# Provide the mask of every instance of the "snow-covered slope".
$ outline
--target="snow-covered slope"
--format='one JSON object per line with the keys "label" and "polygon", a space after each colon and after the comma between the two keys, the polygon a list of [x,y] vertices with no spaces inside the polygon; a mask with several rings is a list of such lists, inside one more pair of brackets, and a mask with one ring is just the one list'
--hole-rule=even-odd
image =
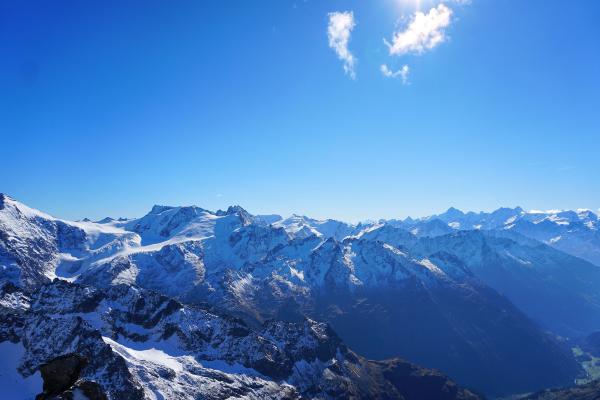
{"label": "snow-covered slope", "polygon": [[461,231],[448,235],[421,239],[410,248],[410,252],[425,257],[442,252],[448,253],[461,260],[470,271],[482,281],[510,299],[514,303],[545,328],[565,336],[578,337],[594,331],[600,324],[600,268],[590,263],[562,252],[512,231]]}
{"label": "snow-covered slope", "polygon": [[[238,206],[215,212],[193,206],[183,207],[156,206],[146,215],[138,219],[71,222],[57,219],[28,207],[3,195],[0,208],[0,282],[10,282],[33,292],[56,277],[109,292],[119,287],[135,287],[155,291],[187,304],[210,304],[215,310],[241,317],[256,329],[272,318],[299,324],[305,316],[331,322],[343,339],[366,356],[379,358],[400,355],[452,374],[462,383],[493,394],[507,394],[514,390],[531,390],[572,380],[578,371],[574,358],[502,295],[506,295],[531,317],[556,332],[575,334],[599,329],[597,274],[589,264],[520,235],[506,223],[501,230],[491,230],[497,221],[515,223],[522,210],[503,209],[482,220],[481,215],[453,210],[436,218],[353,225],[331,220],[322,221],[296,216],[285,220],[272,217],[254,217]],[[149,354],[130,352],[117,346],[143,351],[120,342],[110,348],[127,359],[134,375]],[[568,312],[544,313],[543,304],[562,304]],[[525,369],[543,365],[544,374],[531,375],[513,366],[518,362]],[[538,300],[522,296],[528,286],[535,288]],[[559,218],[581,218],[563,214]],[[172,357],[180,357],[157,348]]]}
{"label": "snow-covered slope", "polygon": [[9,283],[0,288],[0,346],[12,353],[2,355],[2,367],[11,372],[10,378],[15,385],[9,389],[25,395],[39,389],[39,370],[44,378],[44,397],[129,399],[214,399],[233,398],[256,399],[344,398],[369,399],[418,399],[420,393],[432,393],[436,399],[478,399],[475,395],[462,389],[435,371],[424,370],[403,361],[370,362],[355,354],[345,346],[326,324],[306,319],[299,323],[272,322],[257,330],[251,329],[238,320],[196,307],[189,307],[156,293],[125,285],[116,286],[103,290],[56,280],[27,293]]}
{"label": "snow-covered slope", "polygon": [[75,276],[78,271],[98,260],[104,259],[129,248],[139,246],[140,238],[136,233],[129,232],[118,226],[109,224],[98,224],[90,222],[73,222],[57,219],[39,211],[32,209],[5,195],[0,194],[0,280],[8,280],[28,286],[44,283],[58,276],[69,278]]}
{"label": "snow-covered slope", "polygon": [[[219,293],[228,309],[239,310],[248,315],[295,320],[302,313],[328,321],[349,345],[372,358],[380,358],[395,354],[447,372],[460,382],[492,395],[502,395],[536,389],[559,382],[566,384],[576,376],[578,369],[568,351],[564,350],[502,296],[476,280],[469,268],[457,257],[442,251],[418,258],[389,243],[371,239],[367,236],[347,239],[340,243],[332,239],[320,243],[309,238],[273,252],[259,263],[249,265],[229,276],[222,286],[236,289]],[[535,379],[524,371],[541,367],[545,371]],[[519,368],[515,366],[518,358]]]}
{"label": "snow-covered slope", "polygon": [[[557,249],[586,260],[600,266],[600,235],[598,217],[595,213],[588,209],[570,210],[528,211],[518,208],[501,208],[490,213],[483,212],[477,213],[472,212],[464,213],[458,209],[452,208],[442,214],[420,219],[408,219],[396,223],[418,236],[438,236],[450,233],[447,228],[454,230],[511,230],[528,237],[536,239]],[[430,229],[433,222],[439,227],[435,230]],[[446,225],[445,229],[440,223]]]}
{"label": "snow-covered slope", "polygon": [[293,215],[291,217],[274,222],[273,225],[277,227],[281,227],[285,229],[291,237],[300,238],[305,238],[312,235],[326,239],[329,238],[334,238],[341,241],[344,237],[357,233],[362,229],[361,225],[354,225],[339,221],[330,219],[324,220],[317,220],[305,216]]}
{"label": "snow-covered slope", "polygon": [[33,400],[37,394],[41,393],[43,383],[39,371],[25,378],[19,373],[16,368],[24,354],[25,350],[21,343],[13,343],[7,340],[0,343],[0,386],[2,389],[2,398],[9,400]]}

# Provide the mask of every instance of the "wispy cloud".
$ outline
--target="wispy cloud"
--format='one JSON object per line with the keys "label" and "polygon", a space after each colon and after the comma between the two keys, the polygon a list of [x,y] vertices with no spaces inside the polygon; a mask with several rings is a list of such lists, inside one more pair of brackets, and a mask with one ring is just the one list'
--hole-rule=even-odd
{"label": "wispy cloud", "polygon": [[329,18],[327,33],[330,47],[335,51],[339,59],[343,61],[344,72],[349,75],[353,80],[356,77],[355,70],[356,59],[350,51],[349,52],[348,46],[352,31],[356,24],[355,23],[353,12],[349,11],[345,12],[333,12],[328,14]]}
{"label": "wispy cloud", "polygon": [[384,40],[388,47],[390,55],[402,55],[410,53],[420,54],[428,50],[432,49],[446,40],[445,28],[449,26],[451,21],[452,11],[449,7],[444,4],[440,4],[430,9],[426,14],[420,11],[415,12],[407,26],[403,31],[395,32],[391,42]]}
{"label": "wispy cloud", "polygon": [[381,71],[384,76],[390,78],[400,78],[403,84],[405,85],[409,83],[408,79],[410,70],[409,66],[405,65],[397,71],[392,71],[386,64],[382,64],[380,68]]}

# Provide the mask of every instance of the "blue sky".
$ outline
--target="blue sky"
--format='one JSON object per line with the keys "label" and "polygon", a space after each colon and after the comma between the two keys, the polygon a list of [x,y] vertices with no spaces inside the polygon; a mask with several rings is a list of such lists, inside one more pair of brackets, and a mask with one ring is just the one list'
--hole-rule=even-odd
{"label": "blue sky", "polygon": [[[194,204],[214,210],[238,203],[253,213],[297,213],[350,220],[426,215],[454,206],[464,209],[483,210],[516,205],[533,208],[600,208],[600,118],[600,3],[595,1],[538,1],[476,0],[459,2],[379,0],[365,1],[182,1],[173,6],[167,2],[71,1],[33,2],[0,0],[0,150],[2,165],[0,189],[25,203],[64,218],[143,215],[154,204]],[[430,41],[404,44],[396,54],[389,54],[396,35],[408,32],[418,10],[429,19],[431,10],[449,10],[449,20],[428,33]],[[352,12],[353,25],[346,48],[353,58],[354,80],[328,41],[328,25],[333,12]],[[383,76],[380,68],[384,63],[391,73],[409,66],[407,78]]]}

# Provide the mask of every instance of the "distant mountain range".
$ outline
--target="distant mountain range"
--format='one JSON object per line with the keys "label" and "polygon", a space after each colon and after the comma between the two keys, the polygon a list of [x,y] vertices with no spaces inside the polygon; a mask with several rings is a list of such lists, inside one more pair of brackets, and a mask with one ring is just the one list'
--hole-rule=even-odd
{"label": "distant mountain range", "polygon": [[[154,206],[149,213],[139,219],[66,222],[33,209],[5,195],[0,195],[0,284],[2,288],[0,339],[23,345],[24,357],[19,371],[28,376],[48,361],[71,352],[90,358],[92,347],[120,365],[118,383],[101,374],[99,367],[87,363],[80,381],[99,383],[100,389],[114,399],[129,391],[151,398],[154,392],[166,398],[219,398],[223,393],[260,398],[310,397],[323,398],[478,398],[440,374],[394,358],[398,356],[429,368],[438,368],[460,384],[493,397],[570,385],[583,372],[569,349],[570,341],[600,330],[600,240],[597,216],[590,211],[533,212],[504,208],[491,213],[464,213],[455,209],[429,218],[381,221],[355,225],[333,220],[322,221],[295,215],[286,219],[273,215],[254,216],[238,206],[214,212],[197,207]],[[80,336],[84,332],[96,332],[97,341],[79,345],[59,338]],[[46,323],[48,338],[39,337],[38,328]],[[34,335],[44,349],[35,348],[31,339]],[[358,354],[374,359],[395,359],[382,362],[368,361]]]}
{"label": "distant mountain range", "polygon": [[[455,208],[450,208],[444,213],[423,218],[414,219],[409,217],[403,220],[381,220],[376,224],[371,223],[366,225],[389,225],[407,230],[417,237],[432,237],[445,235],[461,230],[505,230],[519,233],[527,237],[538,240],[552,247],[600,266],[600,225],[597,214],[588,209],[570,210],[526,211],[519,207],[514,208],[501,208],[492,212],[463,212]],[[333,220],[320,221],[297,215],[284,219],[279,216],[270,215],[268,221],[276,226],[283,226],[291,236],[301,236],[312,233],[326,237],[333,237],[339,240],[346,236],[360,232],[366,224],[353,225]]]}

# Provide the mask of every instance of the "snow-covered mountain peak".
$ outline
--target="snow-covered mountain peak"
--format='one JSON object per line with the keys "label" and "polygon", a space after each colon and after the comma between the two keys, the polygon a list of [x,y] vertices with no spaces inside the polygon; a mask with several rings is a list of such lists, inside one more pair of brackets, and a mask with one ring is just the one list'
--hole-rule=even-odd
{"label": "snow-covered mountain peak", "polygon": [[36,209],[30,207],[24,204],[5,194],[0,194],[0,212],[11,213],[14,217],[18,216],[22,216],[27,218],[32,219],[37,217],[50,220],[55,220],[55,218],[43,212]]}
{"label": "snow-covered mountain peak", "polygon": [[[0,212],[0,283],[6,280],[34,292],[44,285],[52,285],[27,312],[32,324],[39,322],[36,310],[46,315],[65,315],[65,321],[48,321],[49,329],[64,323],[68,331],[77,331],[77,318],[82,318],[109,340],[97,337],[94,346],[121,354],[139,379],[150,376],[166,390],[171,376],[181,385],[189,378],[195,388],[203,387],[191,374],[203,366],[192,363],[188,369],[180,354],[161,349],[178,369],[162,378],[158,365],[145,370],[149,349],[126,349],[144,342],[152,346],[165,338],[182,339],[178,351],[194,352],[201,362],[227,359],[262,373],[274,373],[277,382],[284,379],[302,392],[317,380],[304,374],[313,370],[326,371],[333,356],[311,361],[293,355],[299,350],[317,348],[300,341],[319,344],[322,328],[310,322],[287,327],[300,333],[279,335],[286,325],[273,323],[254,335],[252,329],[193,309],[207,303],[218,313],[226,311],[257,325],[269,319],[293,320],[297,313],[338,323],[334,328],[358,346],[370,339],[377,358],[406,353],[420,362],[456,373],[466,382],[489,388],[496,384],[477,380],[503,364],[502,373],[518,380],[523,374],[513,368],[513,360],[527,359],[533,366],[569,362],[570,358],[554,358],[559,351],[505,299],[497,296],[495,289],[557,332],[587,332],[600,317],[596,301],[600,269],[530,238],[542,231],[557,247],[576,231],[594,245],[596,238],[580,219],[593,222],[590,213],[576,212],[577,221],[566,225],[556,224],[555,219],[575,218],[572,213],[534,215],[506,207],[487,214],[449,210],[445,216],[418,220],[384,221],[368,225],[354,225],[334,220],[321,220],[297,215],[269,224],[238,206],[214,212],[197,207],[156,206],[143,217],[127,221],[71,222],[55,219],[3,196]],[[472,359],[468,369],[457,370],[449,360],[464,359],[472,343],[484,354],[508,347],[516,350],[483,375],[479,370],[498,360]],[[573,308],[558,324],[553,319],[563,303]],[[6,296],[6,304],[23,303],[20,297]],[[173,298],[162,301],[148,290]],[[521,353],[532,345],[537,346],[527,357]],[[558,378],[572,380],[571,369]],[[94,287],[87,291],[73,284]],[[64,281],[50,283],[55,276]],[[529,296],[542,300],[531,303]],[[511,218],[511,229],[504,229]],[[541,303],[544,307],[525,307]]]}
{"label": "snow-covered mountain peak", "polygon": [[218,216],[231,215],[235,214],[249,221],[252,217],[252,215],[242,207],[238,205],[232,205],[234,206],[229,206],[226,211],[220,210],[219,210],[214,214]]}
{"label": "snow-covered mountain peak", "polygon": [[154,205],[148,214],[159,214],[161,213],[172,209],[176,207],[161,205]]}
{"label": "snow-covered mountain peak", "polygon": [[264,215],[256,215],[254,216],[254,220],[258,223],[260,223],[266,225],[270,225],[282,220],[283,219],[281,215],[275,214],[268,214]]}
{"label": "snow-covered mountain peak", "polygon": [[365,229],[356,235],[351,237],[353,238],[386,243],[398,248],[404,248],[408,245],[412,244],[416,239],[416,236],[412,233],[402,228],[389,225],[390,224],[377,224]]}
{"label": "snow-covered mountain peak", "polygon": [[313,226],[317,221],[308,218],[304,216],[293,214],[293,215],[283,220],[277,221],[272,226],[281,227],[287,231],[290,236],[300,238],[305,238],[311,236],[315,236],[319,237],[323,235]]}
{"label": "snow-covered mountain peak", "polygon": [[[600,236],[598,215],[588,209],[566,210],[532,210],[526,211],[521,207],[510,208],[503,207],[491,212],[464,212],[451,208],[445,213],[412,220],[406,219],[400,222],[396,220],[385,221],[385,223],[404,228],[420,237],[433,237],[452,233],[447,229],[458,230],[510,230],[540,241],[551,246],[596,264],[600,266]],[[447,223],[448,229],[437,222],[437,226],[433,226],[435,220]]]}
{"label": "snow-covered mountain peak", "polygon": [[217,218],[215,214],[211,212],[195,206],[176,207],[164,206],[154,206],[150,212],[141,218],[129,221],[125,225],[125,229],[131,231],[138,233],[142,238],[142,242],[145,244],[157,243],[168,239],[179,233],[194,223],[197,225],[202,222],[209,225],[213,225],[211,221]]}
{"label": "snow-covered mountain peak", "polygon": [[436,218],[432,219],[416,225],[414,227],[410,228],[410,232],[414,235],[419,237],[426,236],[438,236],[451,233],[458,228],[454,228],[452,222],[446,223],[440,219]]}
{"label": "snow-covered mountain peak", "polygon": [[5,193],[0,193],[0,210],[1,210],[5,207],[7,203],[13,203],[17,201]]}
{"label": "snow-covered mountain peak", "polygon": [[222,229],[227,226],[226,230],[232,230],[237,226],[248,225],[253,222],[253,216],[240,206],[230,206],[226,211],[220,210],[214,212],[195,206],[154,206],[150,212],[141,218],[130,220],[123,226],[126,230],[138,233],[142,238],[142,244],[147,245],[162,242],[176,237],[201,239],[214,235],[216,229]]}
{"label": "snow-covered mountain peak", "polygon": [[576,222],[581,221],[594,220],[594,221],[598,219],[597,215],[591,210],[587,209],[565,210],[558,209],[554,210],[531,210],[524,213],[527,219],[533,221],[538,221],[546,218],[550,218],[557,221]]}
{"label": "snow-covered mountain peak", "polygon": [[296,214],[291,214],[293,215],[285,219],[279,220],[273,223],[274,226],[283,227],[288,233],[292,237],[304,238],[310,236],[314,236],[325,239],[332,237],[339,241],[346,237],[357,233],[362,229],[364,229],[364,225],[355,225],[340,221],[331,219],[320,220]]}
{"label": "snow-covered mountain peak", "polygon": [[444,214],[445,215],[449,218],[453,218],[455,217],[459,218],[465,215],[466,214],[462,211],[454,207],[450,207]]}

